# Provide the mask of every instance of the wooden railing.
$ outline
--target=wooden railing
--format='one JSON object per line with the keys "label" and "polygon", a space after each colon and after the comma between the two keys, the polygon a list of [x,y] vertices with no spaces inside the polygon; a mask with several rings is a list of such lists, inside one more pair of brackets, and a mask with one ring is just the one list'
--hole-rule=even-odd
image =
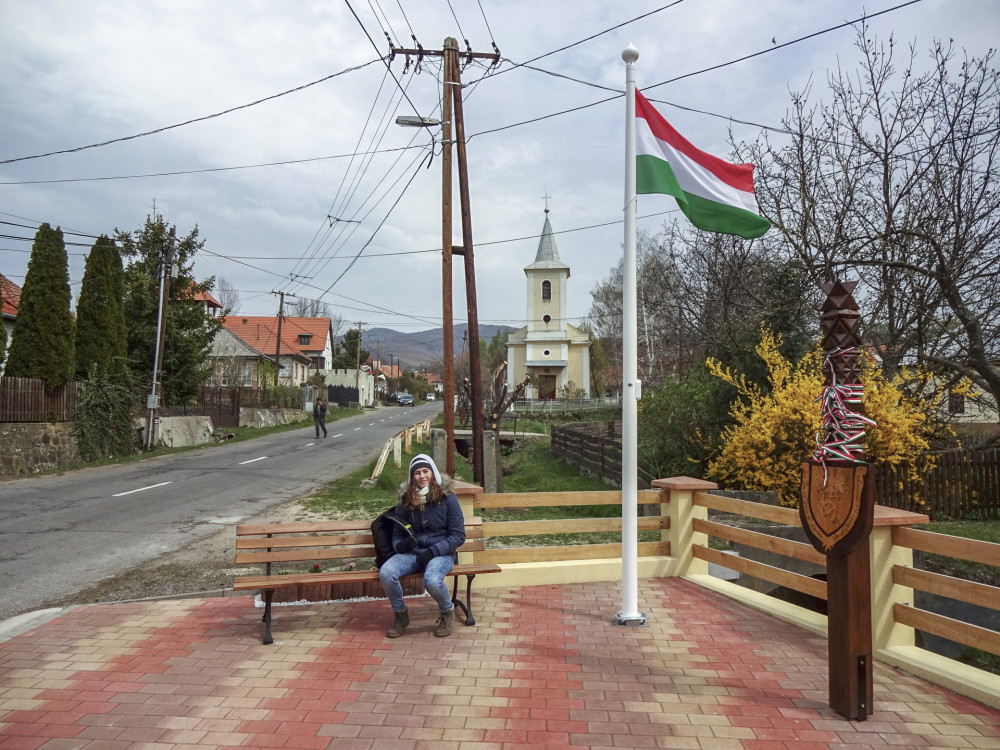
{"label": "wooden railing", "polygon": [[[894,622],[1000,656],[1000,632],[960,621],[902,603],[894,603],[893,616]],[[1000,612],[1000,588],[897,564],[892,567],[892,581],[899,585],[994,610]],[[892,542],[896,546],[987,565],[1000,567],[1000,544],[967,539],[904,527],[899,527],[892,530]]]}
{"label": "wooden railing", "polygon": [[[780,568],[740,557],[725,554],[706,545],[695,544],[692,549],[693,557],[825,600],[827,596],[826,582]],[[780,555],[824,566],[826,562],[825,556],[816,551],[811,545],[703,519],[695,518],[692,522],[692,530],[733,543],[738,543]],[[697,492],[694,496],[694,504],[700,507],[795,527],[801,526],[798,512],[790,509]]]}
{"label": "wooden railing", "polygon": [[[576,507],[600,505],[621,506],[622,496],[621,491],[598,491],[594,492],[572,492],[477,494],[472,502],[477,513],[484,512],[483,533],[488,539],[547,535],[564,536],[570,534],[602,532],[621,532],[622,525],[621,516],[606,518],[567,518],[514,521],[488,521],[488,510],[500,508]],[[501,549],[491,548],[474,553],[474,562],[513,563],[600,559],[621,557],[621,543],[584,543],[561,545],[513,546]],[[670,555],[669,542],[662,538],[656,541],[638,542],[639,557]],[[661,531],[670,528],[669,516],[639,516],[638,527],[640,531]],[[661,493],[657,490],[639,491],[639,504],[661,503]]]}

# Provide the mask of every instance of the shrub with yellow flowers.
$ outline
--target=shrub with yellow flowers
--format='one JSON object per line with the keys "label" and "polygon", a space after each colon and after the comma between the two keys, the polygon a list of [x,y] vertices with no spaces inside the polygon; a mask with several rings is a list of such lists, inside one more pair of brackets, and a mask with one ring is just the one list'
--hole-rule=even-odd
{"label": "shrub with yellow flowers", "polygon": [[[729,409],[735,423],[722,431],[722,449],[709,464],[708,475],[731,488],[775,492],[781,504],[788,507],[798,507],[801,491],[801,464],[811,456],[821,424],[820,404],[817,399],[823,388],[822,353],[817,349],[794,365],[780,353],[781,338],[763,327],[761,341],[755,350],[767,366],[769,391],[765,390],[711,358],[706,363],[711,374],[734,387],[739,395]],[[862,375],[864,413],[878,425],[868,429],[865,442],[866,458],[871,463],[883,463],[912,472],[918,471],[916,458],[928,449],[935,406],[932,398],[910,398],[903,393],[901,380],[886,381],[873,359],[865,361]]]}

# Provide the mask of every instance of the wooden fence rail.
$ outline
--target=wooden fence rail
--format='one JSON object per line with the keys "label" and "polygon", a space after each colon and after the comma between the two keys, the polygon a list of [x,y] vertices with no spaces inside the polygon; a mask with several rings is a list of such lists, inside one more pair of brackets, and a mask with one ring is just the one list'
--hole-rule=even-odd
{"label": "wooden fence rail", "polygon": [[44,381],[37,379],[6,377],[0,377],[0,422],[64,422],[73,420],[80,396],[80,383],[72,382],[51,391],[46,391]]}

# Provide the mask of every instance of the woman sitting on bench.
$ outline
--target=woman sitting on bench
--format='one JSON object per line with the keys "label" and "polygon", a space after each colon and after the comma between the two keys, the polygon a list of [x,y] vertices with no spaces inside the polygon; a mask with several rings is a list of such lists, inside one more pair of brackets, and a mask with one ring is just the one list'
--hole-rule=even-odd
{"label": "woman sitting on bench", "polygon": [[438,604],[440,614],[434,636],[443,637],[451,635],[454,619],[454,605],[445,578],[457,560],[457,550],[466,539],[464,516],[456,495],[451,491],[452,479],[442,476],[431,458],[425,454],[418,454],[409,464],[409,481],[401,485],[395,515],[411,527],[411,535],[397,523],[393,533],[393,548],[396,554],[380,567],[379,577],[394,614],[394,620],[386,635],[391,638],[401,637],[409,623],[409,614],[404,601],[400,577],[422,570],[424,588]]}

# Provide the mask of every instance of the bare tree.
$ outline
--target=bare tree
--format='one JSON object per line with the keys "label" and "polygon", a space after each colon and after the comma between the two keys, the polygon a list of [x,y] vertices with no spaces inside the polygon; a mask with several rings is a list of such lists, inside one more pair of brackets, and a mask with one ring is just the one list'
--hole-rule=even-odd
{"label": "bare tree", "polygon": [[226,278],[219,276],[217,286],[217,291],[219,295],[219,301],[222,306],[224,316],[238,312],[240,297],[239,292],[231,281]]}
{"label": "bare tree", "polygon": [[296,297],[291,307],[291,313],[293,317],[331,317],[331,313],[329,304],[320,300],[314,300],[301,297]]}
{"label": "bare tree", "polygon": [[1000,403],[1000,237],[1000,79],[993,67],[994,52],[971,59],[938,42],[931,49],[928,70],[920,72],[914,46],[903,66],[895,65],[896,44],[870,38],[862,27],[855,43],[862,59],[856,71],[839,70],[829,77],[830,101],[810,105],[811,89],[795,95],[784,124],[792,136],[789,145],[771,147],[766,138],[745,150],[758,165],[757,192],[761,207],[777,229],[765,238],[802,263],[814,281],[860,277],[859,294],[868,341],[879,348],[888,375],[910,361],[933,368],[943,386],[965,376]]}

